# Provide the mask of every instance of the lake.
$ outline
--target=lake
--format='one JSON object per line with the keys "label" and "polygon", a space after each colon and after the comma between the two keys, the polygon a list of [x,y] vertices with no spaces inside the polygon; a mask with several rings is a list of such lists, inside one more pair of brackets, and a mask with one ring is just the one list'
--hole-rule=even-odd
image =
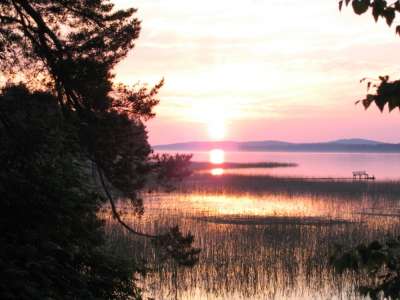
{"label": "lake", "polygon": [[[136,229],[149,233],[160,233],[175,225],[179,225],[184,232],[192,232],[195,237],[195,246],[202,249],[198,264],[192,268],[177,267],[172,261],[160,261],[158,253],[149,240],[131,235],[123,230],[112,218],[108,207],[102,210],[111,247],[120,254],[146,261],[151,272],[139,280],[144,292],[145,299],[220,300],[269,299],[363,299],[357,292],[357,286],[368,281],[367,277],[349,273],[338,275],[328,262],[336,243],[348,247],[388,236],[400,236],[400,184],[396,180],[400,158],[398,154],[278,153],[250,152],[225,153],[224,161],[237,162],[295,162],[299,167],[248,170],[240,169],[217,176],[207,173],[196,173],[177,187],[173,193],[157,192],[143,195],[145,213],[139,218],[127,203],[121,200],[118,206],[124,220]],[[378,181],[324,181],[304,180],[295,177],[336,176],[347,176],[357,169],[363,169],[378,177]],[[210,155],[205,152],[194,153],[194,161],[207,161]],[[279,175],[282,177],[272,177],[268,175]],[[383,178],[392,179],[385,182]]]}
{"label": "lake", "polygon": [[[311,177],[352,177],[352,171],[363,170],[374,176],[379,180],[395,180],[400,179],[400,153],[321,153],[299,152],[248,152],[242,151],[240,152],[225,152],[225,161],[242,163],[253,162],[272,162],[295,163],[299,166],[291,168],[266,168],[231,170],[225,170],[225,173],[258,174],[278,176]],[[192,161],[209,161],[209,152],[189,152],[193,154]],[[176,152],[166,152],[170,154]]]}

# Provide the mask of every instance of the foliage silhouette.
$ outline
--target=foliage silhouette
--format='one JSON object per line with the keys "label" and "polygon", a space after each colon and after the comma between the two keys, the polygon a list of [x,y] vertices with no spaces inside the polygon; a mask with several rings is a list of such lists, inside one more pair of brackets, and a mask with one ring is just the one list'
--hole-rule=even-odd
{"label": "foliage silhouette", "polygon": [[[134,16],[136,9],[116,10],[109,0],[42,0],[38,1],[18,0],[0,0],[0,68],[9,82],[0,95],[1,179],[0,187],[2,208],[1,233],[8,233],[2,237],[1,269],[0,276],[7,279],[1,283],[0,298],[9,299],[61,298],[99,299],[141,297],[133,279],[133,273],[141,270],[132,262],[122,261],[104,249],[104,240],[101,223],[95,214],[105,200],[109,201],[114,218],[131,233],[150,238],[158,245],[174,246],[175,258],[184,265],[191,265],[196,262],[199,250],[192,247],[193,238],[189,233],[186,237],[176,228],[162,235],[137,232],[123,221],[113,200],[116,195],[129,199],[138,213],[143,212],[143,207],[139,192],[148,184],[174,182],[188,175],[189,156],[157,156],[152,154],[144,122],[154,116],[153,107],[158,104],[157,94],[163,83],[163,79],[155,87],[114,85],[112,69],[133,48],[140,31],[140,21]],[[23,80],[23,85],[14,84]],[[103,192],[98,192],[99,184]]]}
{"label": "foliage silhouette", "polygon": [[[387,104],[390,111],[400,107],[400,80],[390,80],[388,76],[381,76],[376,80],[371,80],[364,78],[360,81],[362,82],[366,81],[368,93],[365,98],[356,102],[357,103],[362,103],[366,109],[374,102],[382,112]],[[400,0],[397,0],[389,4],[384,0],[341,0],[339,3],[339,10],[342,10],[343,5],[348,6],[351,2],[353,9],[356,14],[361,15],[371,10],[373,18],[377,22],[380,18],[384,19],[389,27],[392,25],[396,17],[400,12]],[[396,33],[400,36],[400,25],[397,25],[395,29]],[[369,93],[371,88],[375,89],[374,93]]]}
{"label": "foliage silhouette", "polygon": [[374,241],[366,245],[362,243],[355,248],[344,252],[342,246],[337,246],[334,254],[331,259],[331,262],[335,267],[338,272],[342,273],[347,270],[359,272],[366,271],[369,277],[373,278],[373,283],[364,284],[359,287],[360,293],[365,296],[369,296],[373,299],[382,299],[382,297],[393,299],[398,299],[400,294],[400,282],[399,278],[400,260],[400,237],[387,239],[385,242]]}
{"label": "foliage silhouette", "polygon": [[[370,296],[373,299],[378,299],[385,298],[396,299],[400,298],[400,238],[390,238],[384,242],[374,241],[366,245],[362,243],[355,248],[345,251],[338,245],[330,261],[340,273],[349,270],[359,272],[365,272],[373,280],[360,286],[360,293],[366,296]],[[360,81],[367,81],[367,90],[374,88],[376,93],[368,93],[365,98],[355,103],[362,103],[367,110],[373,102],[382,112],[387,105],[390,111],[400,107],[400,80],[389,81],[389,76],[380,76],[376,83],[365,78]],[[354,12],[359,15],[364,14],[371,8],[373,18],[377,21],[380,17],[384,19],[390,27],[400,11],[400,1],[398,0],[390,4],[383,0],[354,0],[351,1]],[[343,3],[347,6],[351,0],[340,0],[338,9],[342,9]],[[397,25],[395,30],[400,36],[400,25]]]}
{"label": "foliage silhouette", "polygon": [[[139,270],[135,263],[115,256],[104,247],[104,235],[101,222],[96,215],[97,210],[105,201],[87,180],[86,160],[79,150],[79,138],[70,122],[65,122],[59,116],[60,112],[55,97],[48,93],[31,93],[22,86],[4,88],[0,97],[0,106],[2,111],[7,111],[9,130],[0,129],[1,144],[0,161],[3,168],[0,172],[1,216],[0,229],[2,233],[0,238],[1,248],[0,262],[1,268],[0,299],[124,299],[131,295],[140,296],[132,278],[132,273]],[[13,136],[7,136],[11,131]]]}

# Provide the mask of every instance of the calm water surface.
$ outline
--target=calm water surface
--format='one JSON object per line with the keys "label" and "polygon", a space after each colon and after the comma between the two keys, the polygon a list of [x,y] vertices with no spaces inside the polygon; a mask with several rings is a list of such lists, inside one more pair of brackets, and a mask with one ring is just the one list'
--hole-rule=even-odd
{"label": "calm water surface", "polygon": [[[256,169],[247,169],[225,170],[225,173],[258,174],[281,176],[308,177],[352,177],[352,171],[363,170],[374,176],[379,180],[383,180],[400,179],[400,154],[396,153],[331,153],[287,152],[240,152],[225,152],[225,162],[237,162],[241,163],[254,162],[286,162],[297,163],[298,167],[290,168]],[[209,161],[209,152],[193,152],[193,161]]]}

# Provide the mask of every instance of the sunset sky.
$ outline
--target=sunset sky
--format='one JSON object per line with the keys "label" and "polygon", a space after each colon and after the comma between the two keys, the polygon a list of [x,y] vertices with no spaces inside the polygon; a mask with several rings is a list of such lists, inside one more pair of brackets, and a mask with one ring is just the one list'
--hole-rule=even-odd
{"label": "sunset sky", "polygon": [[323,141],[340,138],[360,137],[400,143],[400,115],[398,111],[381,114],[375,106],[367,111],[353,103],[365,95],[366,85],[358,83],[361,78],[388,74],[395,78],[400,78],[399,63],[400,38],[381,19],[377,25],[369,14],[361,17],[353,14],[350,7],[339,13],[337,0],[229,0],[180,1],[176,0],[114,0],[119,7],[133,6],[139,9],[137,16],[143,21],[141,35],[134,50],[116,69],[116,80],[129,84],[140,83],[154,84],[164,77],[166,82],[160,95],[161,102],[156,111],[158,116],[148,123],[150,142],[156,144],[198,140],[222,139],[227,140],[283,140],[297,142]]}

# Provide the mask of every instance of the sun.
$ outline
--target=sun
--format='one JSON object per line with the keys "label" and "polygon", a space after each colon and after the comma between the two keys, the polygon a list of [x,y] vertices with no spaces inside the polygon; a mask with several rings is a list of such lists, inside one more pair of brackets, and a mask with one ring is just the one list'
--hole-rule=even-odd
{"label": "sun", "polygon": [[232,119],[227,113],[228,105],[225,105],[213,103],[202,103],[193,105],[187,113],[187,118],[192,122],[199,123],[207,131],[207,135],[210,140],[217,141],[221,141],[226,139],[227,133],[227,128],[230,124]]}
{"label": "sun", "polygon": [[225,159],[225,154],[223,150],[219,149],[214,149],[209,152],[209,159],[210,163],[215,164],[220,164],[224,163]]}
{"label": "sun", "polygon": [[208,133],[211,139],[216,140],[222,140],[225,136],[225,123],[223,119],[222,118],[220,119],[216,119],[208,121],[207,125],[208,129]]}
{"label": "sun", "polygon": [[205,122],[207,126],[208,130],[208,134],[211,139],[214,140],[222,140],[225,138],[226,134],[226,116],[224,110],[220,107],[217,106],[210,109],[205,113]]}

